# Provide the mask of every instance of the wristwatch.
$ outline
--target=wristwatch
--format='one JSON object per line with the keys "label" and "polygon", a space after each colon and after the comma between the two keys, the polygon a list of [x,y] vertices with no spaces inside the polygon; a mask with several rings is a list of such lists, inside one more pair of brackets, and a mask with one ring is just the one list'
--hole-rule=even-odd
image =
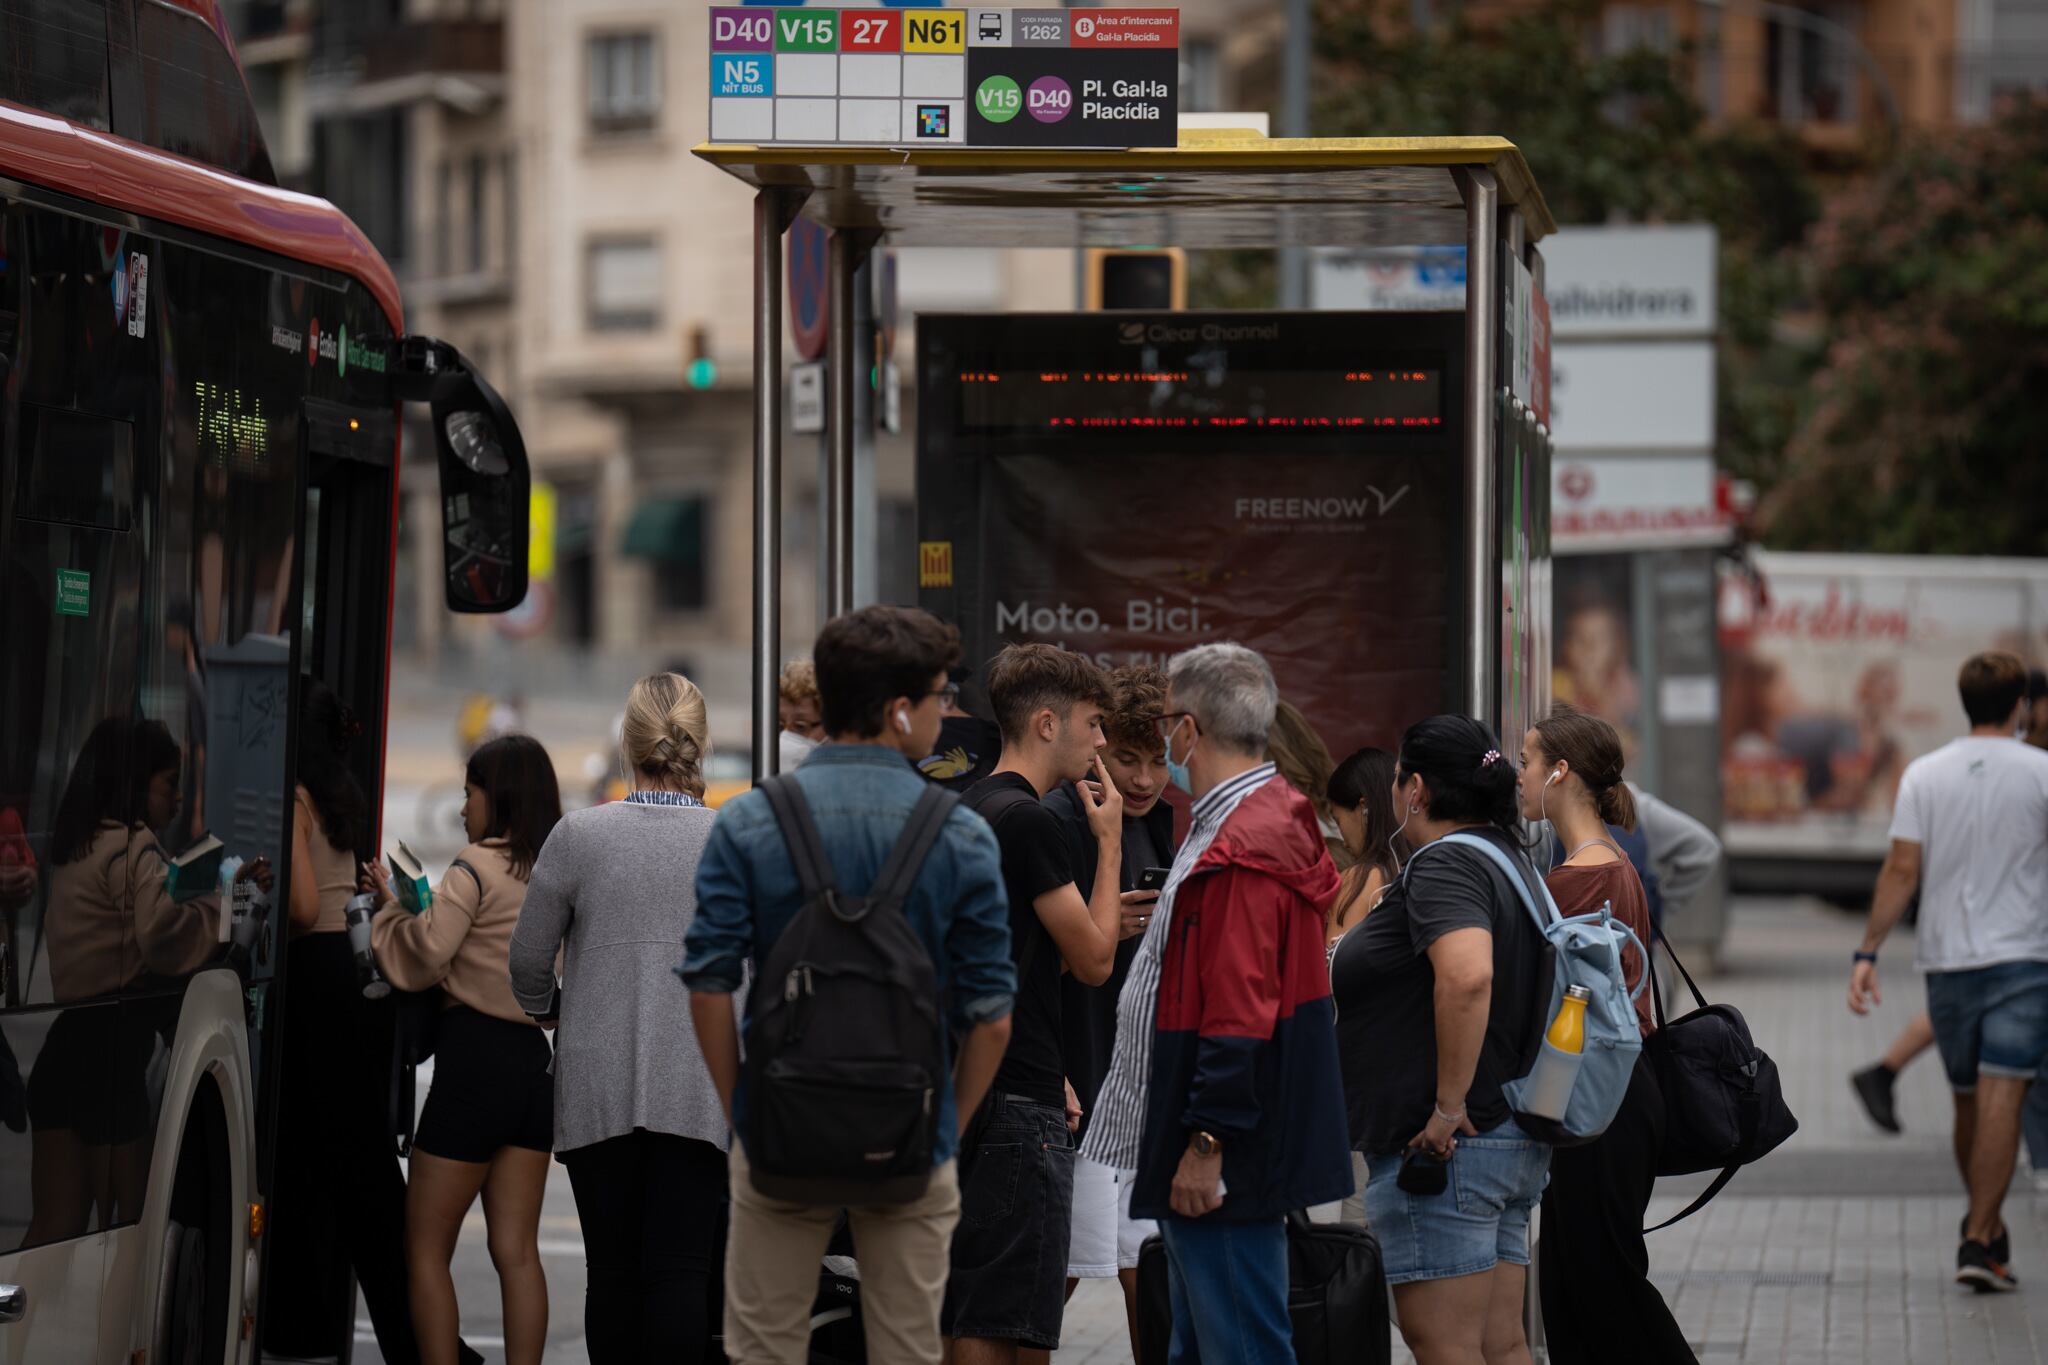
{"label": "wristwatch", "polygon": [[1206,1158],[1220,1153],[1223,1145],[1220,1139],[1205,1131],[1198,1131],[1191,1135],[1190,1144],[1193,1151],[1199,1156]]}

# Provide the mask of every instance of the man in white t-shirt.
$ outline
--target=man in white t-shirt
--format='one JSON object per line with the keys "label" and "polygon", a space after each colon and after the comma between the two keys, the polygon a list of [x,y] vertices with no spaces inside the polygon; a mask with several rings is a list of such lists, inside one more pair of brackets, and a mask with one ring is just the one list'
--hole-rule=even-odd
{"label": "man in white t-shirt", "polygon": [[1970,1195],[1955,1278],[1983,1293],[2017,1288],[2000,1207],[2015,1166],[2023,1100],[2048,1051],[2048,754],[2014,737],[2028,678],[2021,659],[2006,652],[1987,652],[1968,659],[1959,673],[1959,690],[1971,727],[1969,734],[1909,764],[1899,788],[1886,860],[1877,884],[1862,948],[1855,953],[1848,1004],[1859,1015],[1879,1001],[1876,952],[1918,891],[1920,896],[1917,964],[1926,974],[1929,1012],[1955,1099],[1955,1153]]}

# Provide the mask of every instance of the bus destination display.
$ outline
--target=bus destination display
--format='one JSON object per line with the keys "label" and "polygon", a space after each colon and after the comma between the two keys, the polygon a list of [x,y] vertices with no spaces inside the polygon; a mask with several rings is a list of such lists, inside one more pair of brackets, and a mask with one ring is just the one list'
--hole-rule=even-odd
{"label": "bus destination display", "polygon": [[1170,146],[1176,142],[1179,12],[1160,8],[1104,9],[830,9],[748,6],[710,9],[710,137],[713,142],[760,144],[1079,148]]}
{"label": "bus destination display", "polygon": [[959,371],[960,429],[992,436],[1075,429],[1212,432],[1414,431],[1443,427],[1443,374],[1436,365],[1364,363],[1331,369],[1157,368],[1098,369],[1077,367]]}

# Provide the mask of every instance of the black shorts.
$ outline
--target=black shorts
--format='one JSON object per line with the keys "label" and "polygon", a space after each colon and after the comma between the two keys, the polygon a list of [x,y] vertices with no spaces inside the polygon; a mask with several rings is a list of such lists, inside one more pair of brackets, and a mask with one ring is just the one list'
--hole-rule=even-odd
{"label": "black shorts", "polygon": [[38,1053],[32,1058],[25,1104],[34,1130],[69,1130],[85,1146],[122,1145],[152,1135],[156,1110],[148,1092],[147,1073],[159,1037],[133,1006],[111,1002],[69,1006],[56,1015]]}
{"label": "black shorts", "polygon": [[435,1040],[432,1085],[417,1127],[413,1148],[449,1160],[477,1163],[489,1162],[499,1149],[510,1146],[547,1152],[552,1150],[553,1080],[550,1070],[552,1053],[542,1030],[531,1024],[508,1021],[459,1005],[442,1011]]}
{"label": "black shorts", "polygon": [[961,1216],[951,1247],[951,1269],[940,1320],[943,1336],[1007,1340],[1048,1350],[1057,1349],[1064,1308],[1076,1153],[1062,1107],[1033,1102],[1014,1095],[999,1094],[975,1150],[961,1155]]}

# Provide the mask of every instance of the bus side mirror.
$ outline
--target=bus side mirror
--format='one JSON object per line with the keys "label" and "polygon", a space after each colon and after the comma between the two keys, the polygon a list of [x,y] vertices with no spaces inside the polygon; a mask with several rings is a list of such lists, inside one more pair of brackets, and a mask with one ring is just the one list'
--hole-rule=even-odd
{"label": "bus side mirror", "polygon": [[460,613],[500,613],[522,603],[528,588],[530,472],[519,429],[503,399],[454,347],[428,338],[406,337],[400,343],[396,385],[399,397],[429,404],[439,466],[445,562],[444,595],[449,610]]}

